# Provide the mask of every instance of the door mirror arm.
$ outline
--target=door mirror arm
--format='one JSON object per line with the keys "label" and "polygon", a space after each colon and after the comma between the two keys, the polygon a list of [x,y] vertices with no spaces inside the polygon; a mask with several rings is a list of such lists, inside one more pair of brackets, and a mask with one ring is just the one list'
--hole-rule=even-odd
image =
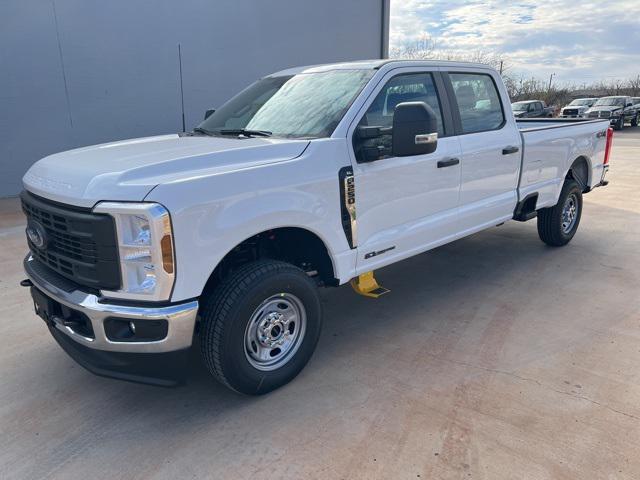
{"label": "door mirror arm", "polygon": [[370,126],[358,126],[356,130],[357,135],[359,140],[366,140],[380,137],[384,135],[392,135],[392,127]]}

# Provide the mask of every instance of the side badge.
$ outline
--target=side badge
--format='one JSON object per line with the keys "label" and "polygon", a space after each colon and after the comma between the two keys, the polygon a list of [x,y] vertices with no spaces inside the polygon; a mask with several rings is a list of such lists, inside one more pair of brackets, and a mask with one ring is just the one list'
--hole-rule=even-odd
{"label": "side badge", "polygon": [[339,175],[341,202],[341,216],[342,224],[348,243],[353,250],[357,245],[357,228],[356,209],[355,182],[352,167],[344,167],[339,171]]}

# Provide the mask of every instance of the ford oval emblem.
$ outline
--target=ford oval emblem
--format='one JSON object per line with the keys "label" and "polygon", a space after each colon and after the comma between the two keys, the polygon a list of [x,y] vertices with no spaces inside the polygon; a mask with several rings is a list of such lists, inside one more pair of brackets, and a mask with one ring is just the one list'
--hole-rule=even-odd
{"label": "ford oval emblem", "polygon": [[46,245],[47,240],[45,228],[39,223],[34,221],[30,221],[28,225],[26,231],[27,236],[30,241],[35,247],[39,249],[43,249]]}

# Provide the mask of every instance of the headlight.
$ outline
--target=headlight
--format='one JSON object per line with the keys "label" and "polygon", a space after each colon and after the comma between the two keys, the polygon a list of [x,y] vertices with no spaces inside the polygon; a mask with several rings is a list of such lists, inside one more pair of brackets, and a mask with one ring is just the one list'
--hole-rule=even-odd
{"label": "headlight", "polygon": [[172,231],[169,213],[162,205],[155,203],[131,203],[103,202],[94,207],[94,212],[110,214],[114,219],[116,225],[122,280],[121,290],[115,291],[100,291],[105,297],[136,300],[159,301],[168,300],[174,283],[175,271]]}

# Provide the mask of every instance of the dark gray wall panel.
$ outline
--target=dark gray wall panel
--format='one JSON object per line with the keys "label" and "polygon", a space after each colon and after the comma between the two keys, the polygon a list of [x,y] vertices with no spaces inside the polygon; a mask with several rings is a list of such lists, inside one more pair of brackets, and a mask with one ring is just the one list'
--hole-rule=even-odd
{"label": "dark gray wall panel", "polygon": [[119,139],[180,131],[182,127],[178,65],[178,43],[182,49],[185,112],[187,129],[200,122],[205,108],[216,106],[258,77],[277,70],[298,65],[380,57],[383,26],[383,0],[273,0],[185,0],[181,1],[81,0],[5,0],[0,3],[0,196],[16,195],[21,189],[21,177],[31,164],[43,156],[75,147]]}

